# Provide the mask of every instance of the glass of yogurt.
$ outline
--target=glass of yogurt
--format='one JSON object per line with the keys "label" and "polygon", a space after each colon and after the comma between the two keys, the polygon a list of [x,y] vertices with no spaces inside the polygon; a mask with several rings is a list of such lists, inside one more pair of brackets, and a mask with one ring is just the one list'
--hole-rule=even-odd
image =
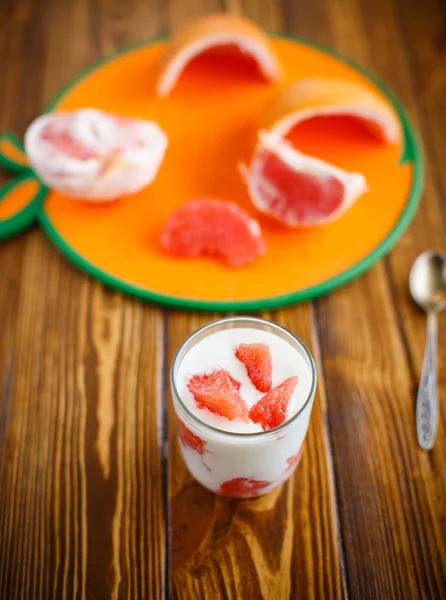
{"label": "glass of yogurt", "polygon": [[257,318],[240,316],[222,319],[206,325],[188,337],[178,350],[171,367],[171,385],[180,446],[183,458],[191,474],[206,488],[223,496],[249,498],[267,493],[288,479],[299,463],[308,426],[316,388],[317,377],[313,358],[304,343],[289,331],[275,323]]}

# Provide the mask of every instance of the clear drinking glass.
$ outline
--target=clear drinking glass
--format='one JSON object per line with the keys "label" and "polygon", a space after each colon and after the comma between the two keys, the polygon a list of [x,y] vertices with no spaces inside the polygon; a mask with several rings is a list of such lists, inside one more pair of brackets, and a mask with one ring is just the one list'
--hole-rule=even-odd
{"label": "clear drinking glass", "polygon": [[[299,463],[307,431],[316,388],[317,377],[313,358],[304,343],[289,331],[275,323],[254,317],[231,317],[212,322],[198,330],[186,339],[177,352],[171,367],[171,385],[181,452],[190,473],[204,486],[214,492],[225,496],[246,498],[258,496],[268,492],[288,479]],[[177,379],[180,366],[182,361],[190,349],[202,339],[218,331],[232,328],[253,328],[269,332],[281,337],[300,353],[310,371],[311,385],[309,393],[302,406],[290,419],[275,429],[252,433],[237,433],[220,430],[202,421],[186,407],[178,391]]]}

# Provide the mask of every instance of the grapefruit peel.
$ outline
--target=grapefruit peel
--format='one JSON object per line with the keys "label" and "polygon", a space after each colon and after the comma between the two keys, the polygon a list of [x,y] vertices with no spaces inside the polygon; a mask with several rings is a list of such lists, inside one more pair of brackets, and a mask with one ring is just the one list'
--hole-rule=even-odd
{"label": "grapefruit peel", "polygon": [[[284,139],[298,124],[315,117],[342,116],[352,117],[362,123],[377,140],[386,143],[399,143],[403,135],[398,118],[381,97],[374,91],[362,85],[346,80],[327,78],[307,78],[293,83],[282,89],[266,106],[260,120],[262,128],[258,135],[258,142],[250,166],[241,165],[240,170],[245,181],[252,201],[258,210],[291,227],[323,225],[337,219],[352,206],[359,197],[367,191],[366,179],[359,173],[351,173],[319,159],[300,152]],[[277,163],[282,162],[282,181],[274,180],[267,176],[268,153]],[[287,196],[283,186],[283,176],[287,169],[295,172],[294,193]],[[339,191],[343,187],[343,195],[339,199]],[[311,207],[311,197],[315,201]]]}
{"label": "grapefruit peel", "polygon": [[398,118],[383,99],[374,91],[364,86],[354,82],[340,79],[328,78],[309,78],[295,82],[281,90],[265,108],[261,120],[261,127],[282,137],[286,136],[296,125],[314,117],[341,116],[353,117],[363,123],[366,128],[378,139],[386,143],[396,143],[400,141],[402,136],[401,128]]}
{"label": "grapefruit peel", "polygon": [[256,23],[236,15],[224,14],[216,14],[202,17],[191,22],[181,28],[172,36],[162,57],[160,71],[156,87],[157,96],[165,97],[170,94],[188,64],[195,58],[208,50],[218,47],[235,46],[244,54],[250,56],[256,63],[265,80],[273,82],[279,80],[281,76],[281,68],[271,48],[268,37],[265,33]]}

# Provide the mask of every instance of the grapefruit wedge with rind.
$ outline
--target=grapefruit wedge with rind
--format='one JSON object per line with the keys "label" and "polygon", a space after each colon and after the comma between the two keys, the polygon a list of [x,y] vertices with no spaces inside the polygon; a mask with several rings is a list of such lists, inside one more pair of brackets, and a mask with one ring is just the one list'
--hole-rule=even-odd
{"label": "grapefruit wedge with rind", "polygon": [[32,167],[44,184],[69,196],[90,201],[108,201],[137,192],[151,183],[156,176],[164,157],[168,142],[166,135],[156,123],[144,120],[123,117],[92,108],[85,108],[80,110],[46,114],[39,117],[32,122],[25,135],[25,150]]}
{"label": "grapefruit wedge with rind", "polygon": [[296,126],[302,122],[315,117],[346,116],[359,120],[377,139],[387,143],[396,143],[401,140],[402,133],[398,117],[387,104],[376,92],[369,88],[351,81],[331,78],[309,78],[295,82],[281,90],[265,107],[261,120],[261,127],[284,137]]}
{"label": "grapefruit wedge with rind", "polygon": [[215,199],[197,199],[186,202],[174,211],[168,219],[161,234],[161,246],[174,256],[186,257],[213,256],[220,258],[227,265],[234,268],[241,267],[254,261],[266,251],[259,224],[234,202]]}
{"label": "grapefruit wedge with rind", "polygon": [[247,185],[249,195],[255,207],[261,212],[290,227],[307,226],[320,226],[335,220],[351,207],[354,203],[367,189],[366,181],[362,174],[347,172],[331,164],[299,152],[288,142],[276,135],[261,130],[255,153],[249,166],[241,165],[240,170]]}
{"label": "grapefruit wedge with rind", "polygon": [[254,60],[263,78],[268,81],[278,81],[281,76],[281,69],[272,49],[267,35],[255,22],[239,16],[228,14],[216,14],[201,17],[182,27],[172,36],[162,57],[160,71],[156,87],[157,95],[163,97],[168,96],[174,87],[186,67],[193,59],[211,49],[221,47],[236,47],[240,52]]}

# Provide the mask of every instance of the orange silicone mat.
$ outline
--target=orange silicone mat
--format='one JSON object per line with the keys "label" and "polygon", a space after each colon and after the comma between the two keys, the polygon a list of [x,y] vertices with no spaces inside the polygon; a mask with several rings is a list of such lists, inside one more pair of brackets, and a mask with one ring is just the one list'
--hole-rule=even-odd
{"label": "orange silicone mat", "polygon": [[[154,183],[136,195],[108,204],[97,206],[72,200],[55,191],[48,191],[39,219],[51,239],[77,265],[107,284],[145,299],[185,308],[240,310],[270,308],[313,297],[326,292],[358,275],[389,250],[407,226],[416,209],[421,188],[422,168],[419,148],[402,109],[382,88],[358,68],[330,52],[297,39],[272,37],[273,47],[284,68],[285,79],[280,85],[309,76],[343,77],[376,88],[398,115],[404,134],[401,146],[379,144],[356,121],[343,118],[319,118],[302,123],[293,132],[292,141],[303,152],[319,157],[347,170],[363,172],[370,189],[340,220],[325,226],[291,230],[255,213],[238,170],[238,163],[249,160],[254,147],[259,118],[263,106],[277,91],[277,86],[266,83],[260,79],[253,64],[234,55],[227,56],[211,54],[200,57],[187,67],[179,83],[167,99],[156,98],[154,88],[159,56],[166,42],[158,41],[123,51],[93,66],[71,83],[52,104],[51,110],[69,110],[92,105],[110,112],[156,120],[168,135],[169,145],[164,162]],[[252,265],[239,269],[232,269],[212,258],[180,259],[165,255],[159,243],[160,231],[169,214],[184,201],[200,197],[213,197],[235,201],[259,219],[268,251]]]}

